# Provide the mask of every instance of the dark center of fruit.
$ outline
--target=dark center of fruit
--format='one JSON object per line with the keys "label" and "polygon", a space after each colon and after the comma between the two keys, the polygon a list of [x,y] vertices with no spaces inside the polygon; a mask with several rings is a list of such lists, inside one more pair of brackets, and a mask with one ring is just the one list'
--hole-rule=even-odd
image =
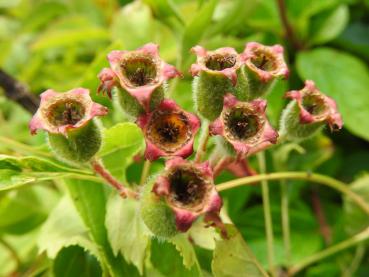
{"label": "dark center of fruit", "polygon": [[220,71],[224,69],[233,67],[236,63],[236,56],[234,55],[226,54],[222,55],[218,54],[213,54],[207,58],[205,64],[207,68],[211,70]]}
{"label": "dark center of fruit", "polygon": [[310,94],[306,94],[308,95],[303,96],[302,103],[303,108],[311,114],[316,116],[319,115],[320,115],[326,111],[327,107],[323,98],[318,95]]}
{"label": "dark center of fruit", "polygon": [[191,132],[189,124],[186,116],[181,112],[170,112],[156,111],[150,121],[149,124],[147,133],[150,140],[156,144],[160,148],[168,153],[174,152],[185,144],[189,140],[191,136]]}
{"label": "dark center of fruit", "polygon": [[123,61],[121,67],[123,75],[127,78],[131,85],[136,87],[150,84],[155,81],[157,74],[157,68],[155,63],[152,58],[143,56],[132,56]]}
{"label": "dark center of fruit", "polygon": [[197,172],[190,168],[176,168],[174,172],[170,174],[169,178],[170,186],[170,196],[172,201],[179,206],[184,206],[186,207],[191,206],[195,206],[201,203],[205,196],[207,188],[205,181],[199,176]]}
{"label": "dark center of fruit", "polygon": [[57,103],[50,107],[48,115],[48,117],[51,123],[56,126],[70,125],[74,125],[78,123],[84,116],[85,112],[85,110],[83,106],[80,102],[72,100],[67,100],[69,101],[62,101]]}
{"label": "dark center of fruit", "polygon": [[239,140],[244,140],[256,135],[260,128],[259,123],[258,116],[248,113],[248,111],[242,108],[236,108],[226,115],[226,126],[229,131],[233,137]]}
{"label": "dark center of fruit", "polygon": [[277,69],[277,62],[275,57],[271,53],[267,53],[259,50],[260,51],[256,51],[253,57],[251,58],[251,62],[259,69],[265,71],[273,71]]}

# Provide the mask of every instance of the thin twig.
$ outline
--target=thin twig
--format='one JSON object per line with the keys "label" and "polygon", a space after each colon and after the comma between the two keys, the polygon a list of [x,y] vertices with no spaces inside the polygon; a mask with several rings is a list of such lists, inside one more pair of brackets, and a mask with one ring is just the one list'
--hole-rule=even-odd
{"label": "thin twig", "polygon": [[312,264],[333,255],[341,251],[345,250],[362,242],[369,239],[369,228],[366,228],[365,230],[357,234],[350,238],[339,243],[314,254],[311,256],[302,260],[289,269],[288,274],[289,272],[289,276],[293,276],[299,272],[303,269]]}
{"label": "thin twig", "polygon": [[369,216],[369,206],[366,202],[362,197],[351,190],[348,185],[342,182],[331,177],[315,173],[307,172],[277,172],[275,173],[263,174],[259,174],[259,175],[241,178],[226,182],[217,185],[217,190],[221,191],[245,185],[250,185],[263,180],[280,180],[297,179],[309,181],[328,186],[340,192],[344,195],[348,197],[357,205]]}
{"label": "thin twig", "polygon": [[4,90],[6,97],[16,102],[32,114],[35,113],[39,105],[39,101],[38,97],[30,92],[28,88],[10,75],[1,69],[0,70],[0,85]]}
{"label": "thin twig", "polygon": [[4,246],[8,251],[14,260],[16,264],[16,268],[19,269],[21,266],[21,261],[15,249],[6,241],[1,237],[0,238],[0,244]]}
{"label": "thin twig", "polygon": [[284,28],[286,37],[287,39],[293,47],[294,49],[299,50],[303,48],[303,46],[300,41],[296,38],[294,31],[288,19],[286,6],[284,0],[277,0],[277,5],[281,22]]}
{"label": "thin twig", "polygon": [[[269,270],[272,276],[276,276],[276,270],[274,264],[274,241],[273,228],[270,205],[269,189],[267,180],[261,180],[262,191],[263,209],[264,213],[265,227],[267,242],[267,248],[268,260]],[[263,151],[257,154],[259,166],[259,171],[262,175],[266,173],[265,155]]]}
{"label": "thin twig", "polygon": [[149,160],[146,160],[144,163],[141,175],[140,181],[140,185],[143,185],[145,182],[148,176],[150,171],[151,163]]}
{"label": "thin twig", "polygon": [[233,158],[231,157],[222,157],[214,167],[213,169],[213,173],[214,177],[218,176],[233,160]]}
{"label": "thin twig", "polygon": [[323,207],[322,206],[319,195],[316,189],[313,189],[312,192],[311,198],[312,202],[312,206],[316,217],[318,221],[319,225],[320,232],[327,246],[331,244],[332,240],[331,232],[331,228],[327,222]]}
{"label": "thin twig", "polygon": [[98,174],[112,186],[119,191],[120,195],[124,198],[128,197],[131,198],[138,198],[138,193],[131,190],[125,187],[122,183],[117,180],[108,172],[100,161],[96,160],[91,160],[91,164],[95,172]]}
{"label": "thin twig", "polygon": [[196,154],[194,161],[197,163],[201,162],[201,160],[203,156],[206,152],[207,144],[209,137],[209,130],[208,125],[209,125],[207,120],[204,120],[202,128],[202,132]]}
{"label": "thin twig", "polygon": [[284,180],[280,180],[281,202],[281,213],[282,233],[284,246],[285,254],[286,266],[290,265],[291,259],[291,248],[290,233],[289,212],[289,203],[288,186],[287,182]]}

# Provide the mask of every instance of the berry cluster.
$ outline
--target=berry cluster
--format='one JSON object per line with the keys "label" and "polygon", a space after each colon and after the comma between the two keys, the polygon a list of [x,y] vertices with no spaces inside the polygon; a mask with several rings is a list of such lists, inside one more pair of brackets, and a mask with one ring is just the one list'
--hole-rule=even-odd
{"label": "berry cluster", "polygon": [[[222,202],[214,184],[214,176],[219,173],[223,165],[219,163],[215,165],[208,162],[201,162],[209,135],[215,137],[216,148],[226,155],[229,166],[237,167],[237,162],[243,161],[247,157],[285,140],[301,140],[310,137],[327,123],[333,130],[342,128],[342,120],[334,101],[319,91],[312,81],[306,81],[305,87],[298,91],[287,92],[286,97],[292,100],[282,113],[279,131],[274,130],[266,116],[267,101],[263,99],[272,88],[277,80],[287,78],[289,72],[283,56],[283,49],[280,45],[266,46],[252,42],[247,44],[243,53],[239,54],[232,48],[221,48],[213,51],[209,51],[200,46],[193,47],[192,51],[197,57],[196,63],[191,66],[190,71],[193,77],[193,96],[197,112],[201,118],[182,109],[174,100],[166,98],[167,83],[169,79],[183,76],[176,68],[164,62],[160,57],[157,45],[150,43],[134,51],[113,51],[107,55],[111,68],[105,68],[99,73],[100,85],[98,90],[112,98],[112,93],[116,94],[121,106],[126,113],[131,116],[142,130],[146,141],[145,158],[150,161],[166,158],[165,170],[156,176],[149,178],[141,194],[131,194],[140,199],[142,218],[149,229],[157,236],[167,238],[179,232],[186,232],[201,214],[207,223],[220,228],[223,234],[226,235],[219,216]],[[66,161],[77,163],[91,162],[94,169],[104,177],[110,176],[93,158],[99,149],[101,142],[100,130],[92,118],[108,114],[108,109],[91,100],[88,89],[78,88],[65,93],[59,93],[49,90],[41,94],[41,105],[29,124],[31,133],[35,134],[38,129],[44,129],[48,134],[48,140],[52,149],[58,157]],[[203,135],[194,161],[186,160],[193,152],[194,140],[202,121]],[[104,178],[118,188],[119,184],[110,177]],[[121,194],[125,196],[129,195],[128,190],[121,188]]]}

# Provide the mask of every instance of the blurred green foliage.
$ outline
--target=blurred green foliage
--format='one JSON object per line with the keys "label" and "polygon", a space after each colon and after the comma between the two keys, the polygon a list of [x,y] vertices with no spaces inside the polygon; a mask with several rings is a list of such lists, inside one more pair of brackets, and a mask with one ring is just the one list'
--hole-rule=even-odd
{"label": "blurred green foliage", "polygon": [[[102,119],[105,126],[104,145],[99,154],[116,178],[134,184],[139,182],[142,164],[131,159],[143,149],[142,135],[133,123],[114,124],[128,120],[117,107],[105,98],[96,94],[98,83],[97,74],[107,64],[106,55],[113,49],[134,49],[148,42],[159,43],[162,58],[181,69],[185,78],[171,83],[170,94],[186,110],[193,111],[189,66],[195,57],[188,50],[197,43],[211,49],[230,46],[241,52],[248,41],[256,41],[266,44],[282,44],[286,49],[287,58],[292,73],[288,81],[278,83],[268,98],[268,111],[272,124],[277,127],[280,114],[285,104],[283,93],[291,89],[300,89],[305,79],[313,79],[322,91],[336,99],[346,127],[341,133],[330,134],[325,132],[301,144],[302,152],[292,144],[268,154],[268,171],[297,170],[320,172],[351,183],[354,191],[368,199],[369,143],[369,0],[285,0],[286,13],[295,37],[286,36],[286,28],[281,22],[276,0],[145,0],[139,1],[117,0],[0,0],[0,67],[29,86],[31,93],[38,94],[49,88],[62,91],[81,86],[90,89],[93,99],[112,108],[109,117]],[[258,271],[247,253],[242,236],[262,265],[267,267],[263,213],[260,190],[257,186],[242,187],[222,193],[229,218],[239,230],[228,247],[212,240],[217,234],[202,230],[193,234],[193,245],[178,241],[164,243],[147,239],[137,215],[137,207],[128,203],[118,203],[108,188],[103,187],[95,177],[84,168],[76,169],[55,160],[48,151],[43,133],[31,138],[27,126],[31,116],[0,93],[0,156],[0,276],[88,276],[99,276],[103,273],[118,276],[138,276],[141,272],[148,276],[209,276],[211,269],[215,276],[251,276],[246,273]],[[312,185],[302,181],[288,181],[292,251],[292,265],[326,247],[312,205]],[[368,226],[369,220],[352,203],[331,190],[313,186],[318,191],[332,234],[332,244],[336,243]],[[360,245],[307,268],[300,276],[365,276],[369,270],[367,245]],[[271,183],[271,203],[275,241],[275,257],[277,265],[289,266],[283,251],[279,188]],[[224,272],[227,267],[242,265],[245,259],[253,265],[244,271]],[[218,253],[228,254],[227,250],[237,256],[237,261],[221,258]],[[218,176],[217,182],[234,179],[228,172]],[[151,168],[151,174],[159,171],[164,165],[156,161]],[[78,178],[64,182],[62,177]],[[211,250],[215,247],[213,264]],[[124,219],[132,223],[126,226]]]}

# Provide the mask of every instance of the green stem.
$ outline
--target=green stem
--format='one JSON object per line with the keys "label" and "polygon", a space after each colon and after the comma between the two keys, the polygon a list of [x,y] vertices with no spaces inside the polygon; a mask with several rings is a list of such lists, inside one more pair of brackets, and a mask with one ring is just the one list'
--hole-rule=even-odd
{"label": "green stem", "polygon": [[248,185],[265,180],[277,180],[298,179],[305,180],[317,183],[328,186],[342,193],[346,196],[350,198],[369,216],[369,206],[362,197],[353,192],[346,184],[328,176],[323,175],[314,173],[302,172],[277,172],[275,173],[265,174],[261,174],[254,176],[246,177],[237,179],[217,185],[217,190],[221,191],[244,185]]}
{"label": "green stem", "polygon": [[291,255],[290,231],[289,218],[289,203],[288,188],[288,184],[284,181],[286,180],[282,180],[280,181],[281,203],[281,213],[282,231],[284,247],[285,253],[286,265],[290,265]]}
{"label": "green stem", "polygon": [[194,161],[198,163],[199,161],[200,163],[203,156],[206,152],[207,143],[209,138],[209,130],[208,125],[209,127],[209,122],[206,120],[204,120],[202,124],[202,132],[200,137],[199,144],[197,149],[196,154]]}
{"label": "green stem", "polygon": [[143,185],[145,182],[148,176],[150,171],[151,163],[149,160],[145,160],[142,171],[140,181],[140,185]]}
{"label": "green stem", "polygon": [[316,262],[326,258],[339,252],[346,249],[356,245],[363,241],[369,239],[369,227],[363,231],[348,239],[328,248],[313,255],[303,260],[289,269],[288,274],[289,272],[289,276],[292,276],[299,272],[306,267]]}
{"label": "green stem", "polygon": [[35,154],[47,157],[52,157],[52,154],[45,152],[34,147],[29,145],[24,144],[6,137],[0,136],[0,143],[1,143],[12,149],[16,151],[22,152],[28,154]]}
{"label": "green stem", "polygon": [[2,238],[0,236],[0,244],[4,246],[8,251],[10,255],[11,255],[14,260],[15,261],[17,270],[19,270],[21,266],[21,262],[20,258],[17,253],[15,249],[14,249],[12,245],[11,245],[6,241]]}
{"label": "green stem", "polygon": [[[276,276],[276,273],[274,265],[274,245],[273,230],[271,212],[270,205],[269,192],[268,183],[266,179],[261,180],[262,192],[263,206],[265,223],[267,243],[267,249],[269,269],[272,276]],[[260,174],[265,174],[266,170],[265,157],[264,152],[259,152],[257,155],[259,167]]]}

